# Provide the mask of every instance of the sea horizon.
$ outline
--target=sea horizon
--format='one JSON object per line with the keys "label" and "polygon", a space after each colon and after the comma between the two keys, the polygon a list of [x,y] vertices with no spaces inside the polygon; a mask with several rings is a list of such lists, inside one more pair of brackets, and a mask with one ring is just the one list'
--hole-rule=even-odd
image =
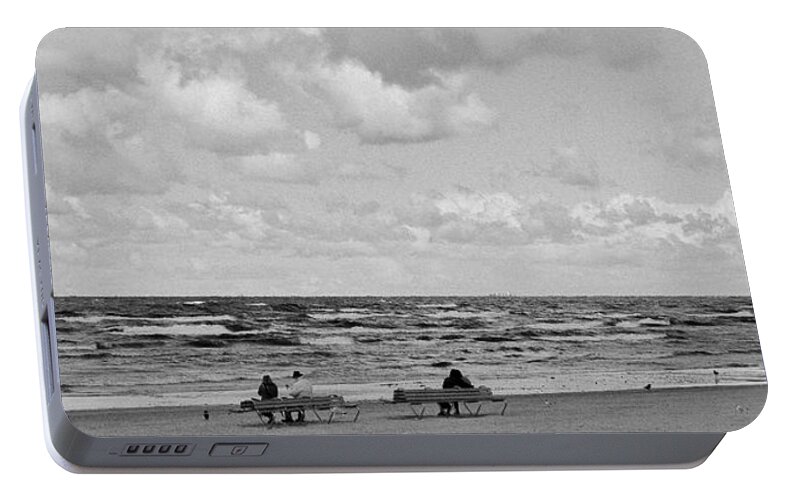
{"label": "sea horizon", "polygon": [[488,384],[496,393],[523,394],[633,388],[765,382],[751,298],[743,296],[569,296],[530,297],[490,295],[484,296],[346,297],[190,296],[146,297],[56,297],[56,333],[65,406],[89,407],[174,404],[236,403],[245,395],[255,396],[259,380],[266,372],[285,385],[294,369],[302,371],[321,393],[330,392],[355,400],[389,398],[393,388],[438,387],[451,368],[461,369],[476,385]]}

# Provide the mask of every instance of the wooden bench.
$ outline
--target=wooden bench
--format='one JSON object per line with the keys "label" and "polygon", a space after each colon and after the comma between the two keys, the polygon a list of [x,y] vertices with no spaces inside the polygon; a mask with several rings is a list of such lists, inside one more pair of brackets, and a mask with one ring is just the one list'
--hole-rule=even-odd
{"label": "wooden bench", "polygon": [[331,423],[336,415],[345,415],[349,409],[357,411],[352,421],[356,422],[360,413],[358,405],[353,403],[348,403],[340,396],[331,395],[331,396],[293,398],[278,398],[262,401],[254,399],[241,401],[240,406],[240,412],[255,412],[264,425],[268,425],[265,415],[269,413],[275,413],[291,411],[311,411],[320,422],[324,421],[318,411],[329,411],[327,423]]}
{"label": "wooden bench", "polygon": [[[423,417],[426,404],[449,403],[461,403],[472,417],[479,415],[483,402],[494,402],[503,403],[500,415],[504,415],[508,404],[504,397],[494,396],[491,389],[482,386],[477,388],[425,389],[396,389],[393,394],[393,403],[404,403],[409,404],[415,416],[419,419]],[[475,412],[470,408],[470,404],[477,404]]]}

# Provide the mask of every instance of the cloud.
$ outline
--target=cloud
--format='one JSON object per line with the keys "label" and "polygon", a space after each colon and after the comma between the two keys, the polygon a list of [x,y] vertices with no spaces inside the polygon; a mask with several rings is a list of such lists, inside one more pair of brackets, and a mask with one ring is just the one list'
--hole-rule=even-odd
{"label": "cloud", "polygon": [[480,224],[496,224],[505,226],[509,228],[520,228],[520,223],[517,218],[521,205],[513,196],[507,193],[482,193],[460,189],[462,190],[444,194],[434,203],[442,217],[452,216],[464,221]]}
{"label": "cloud", "polygon": [[42,40],[36,55],[36,66],[39,88],[44,93],[59,93],[68,94],[84,88],[101,89],[107,85],[121,87],[136,77],[135,68],[137,57],[135,48],[144,43],[141,30],[129,29],[108,29],[98,28],[86,29],[70,28],[53,31]]}
{"label": "cloud", "polygon": [[625,194],[619,195],[601,204],[582,203],[572,208],[571,215],[578,225],[575,233],[584,238],[596,237],[617,243],[631,239],[639,239],[706,248],[717,248],[734,255],[739,254],[737,225],[730,198],[730,192],[728,191],[712,205],[675,204],[664,202],[655,198]]}
{"label": "cloud", "polygon": [[307,130],[303,134],[304,143],[308,150],[314,150],[320,147],[322,141],[319,135],[311,131]]}
{"label": "cloud", "polygon": [[129,118],[130,113],[135,112],[138,103],[136,99],[114,87],[107,87],[101,90],[87,87],[73,93],[65,95],[55,94],[44,94],[41,98],[41,114],[42,124],[51,131],[64,132],[76,137],[84,137],[94,134],[100,137],[111,137],[117,135],[119,125],[125,120]]}
{"label": "cloud", "polygon": [[137,53],[135,76],[124,82],[86,87],[67,93],[44,92],[41,98],[42,133],[45,137],[46,156],[58,159],[57,168],[48,169],[48,184],[65,194],[80,195],[90,193],[164,193],[175,183],[191,178],[193,183],[200,183],[212,176],[221,177],[224,172],[209,173],[214,167],[223,167],[225,156],[268,153],[284,137],[294,136],[276,104],[255,94],[247,88],[246,79],[233,67],[205,68],[200,72],[187,71],[184,57],[171,60],[162,50],[147,54],[143,50]]}
{"label": "cloud", "polygon": [[[729,192],[712,204],[672,204],[649,194],[670,192],[671,185],[624,193],[659,175],[664,164],[684,166],[720,165],[721,153],[713,108],[700,116],[702,90],[687,81],[660,62],[661,31],[524,29],[232,30],[178,30],[70,31],[49,40],[39,57],[43,129],[48,160],[48,200],[60,290],[128,292],[172,293],[176,286],[186,293],[250,292],[263,293],[420,293],[494,291],[508,284],[522,291],[577,292],[600,290],[612,275],[624,283],[608,290],[625,289],[647,279],[645,291],[662,291],[673,269],[688,283],[700,280],[687,272],[701,267],[725,284],[727,269],[740,284],[738,237]],[[616,145],[652,136],[655,158],[642,158],[637,178],[606,188],[611,170],[633,168],[633,158],[606,153],[619,164],[601,165],[578,147],[546,148],[561,143],[557,126],[547,127],[529,143],[503,149],[503,139],[515,140],[528,122],[501,123],[495,111],[513,100],[509,94],[498,99],[493,91],[523,91],[520,81],[532,82],[539,70],[569,75],[574,65],[609,84],[621,78],[613,72],[652,70],[632,79],[640,85],[627,99],[671,98],[639,119],[658,129],[640,127],[610,135]],[[680,172],[691,183],[726,182],[726,178]],[[446,173],[461,169],[458,181],[471,187],[454,187]],[[486,158],[481,152],[504,151],[506,158]],[[541,168],[522,161],[543,156]],[[470,141],[462,137],[487,131]]]}
{"label": "cloud", "polygon": [[529,57],[547,53],[565,54],[573,51],[568,37],[559,36],[560,30],[555,28],[420,28],[334,29],[324,30],[323,39],[327,46],[329,60],[337,64],[349,60],[357,60],[370,70],[380,74],[387,82],[400,85],[406,88],[419,88],[440,82],[440,74],[463,72],[475,68],[497,70],[509,67]]}
{"label": "cloud", "polygon": [[505,192],[488,193],[460,188],[454,191],[429,195],[417,194],[410,203],[395,212],[397,224],[417,248],[427,249],[435,244],[521,246],[547,244],[580,246],[587,245],[601,245],[619,250],[625,247],[648,248],[677,245],[719,251],[732,255],[738,255],[738,232],[729,192],[710,205],[668,203],[656,198],[627,194],[621,194],[601,202],[585,202],[570,206],[556,201],[519,199]]}
{"label": "cloud", "polygon": [[672,35],[668,30],[654,30],[642,28],[627,28],[625,29],[613,29],[595,30],[590,38],[591,51],[595,53],[599,61],[613,69],[623,71],[637,71],[660,60],[662,55],[658,47],[668,41],[659,39]]}
{"label": "cloud", "polygon": [[431,232],[429,229],[421,227],[415,227],[407,225],[401,226],[405,228],[413,240],[412,247],[417,250],[426,250],[429,246],[431,239]]}
{"label": "cloud", "polygon": [[167,59],[161,54],[143,57],[139,60],[138,75],[144,83],[138,91],[146,106],[153,106],[166,116],[161,119],[175,118],[186,133],[186,138],[196,146],[220,152],[234,151],[240,152],[242,148],[257,149],[275,133],[286,129],[287,125],[276,103],[260,98],[246,88],[246,83],[242,77],[230,71],[193,77],[185,74],[177,62]]}
{"label": "cloud", "polygon": [[545,200],[540,200],[529,204],[525,207],[520,217],[522,228],[525,234],[524,243],[552,243],[556,244],[575,243],[583,239],[578,235],[579,223],[573,216],[569,207],[561,204]]}
{"label": "cloud", "polygon": [[263,179],[278,182],[301,184],[317,184],[320,178],[318,170],[312,169],[298,159],[296,154],[274,151],[265,154],[259,154],[235,157],[235,165],[245,178],[254,179]]}
{"label": "cloud", "polygon": [[45,93],[42,97],[42,123],[56,133],[65,132],[75,137],[98,136],[112,138],[131,135],[148,127],[163,130],[173,126],[182,132],[181,139],[201,148],[217,151],[228,151],[232,148],[259,148],[262,143],[287,127],[277,104],[261,98],[247,89],[244,79],[233,72],[217,73],[210,72],[201,76],[186,75],[178,63],[165,57],[163,52],[151,55],[140,54],[137,66],[136,77],[123,88],[107,85],[103,90],[87,87],[68,94]]}
{"label": "cloud", "polygon": [[211,194],[205,202],[191,204],[190,208],[203,216],[224,223],[212,225],[215,231],[220,231],[230,238],[240,237],[251,240],[263,240],[276,233],[266,221],[262,210],[239,205],[229,201],[227,194]]}
{"label": "cloud", "polygon": [[353,161],[344,161],[340,162],[321,159],[310,160],[295,153],[276,151],[272,151],[266,154],[245,155],[234,157],[228,162],[231,170],[245,176],[238,182],[246,182],[250,180],[266,180],[270,182],[297,184],[317,185],[323,181],[339,180],[348,182],[369,181],[376,181],[388,179],[399,179],[405,174],[401,169],[379,162],[370,163]]}
{"label": "cloud", "polygon": [[419,88],[439,82],[439,74],[464,72],[473,69],[486,69],[492,71],[503,71],[534,57],[590,58],[615,70],[636,71],[656,62],[661,56],[657,48],[666,32],[659,30],[551,28],[411,28],[352,29],[324,29],[322,40],[328,48],[328,59],[336,64],[348,60],[357,60],[370,70],[379,73],[385,81],[409,88]]}
{"label": "cloud", "polygon": [[514,64],[527,57],[541,53],[558,52],[553,41],[558,40],[562,29],[556,28],[476,28],[467,31],[473,38],[478,49],[478,60],[484,64],[502,66]]}
{"label": "cloud", "polygon": [[451,191],[426,194],[416,193],[409,202],[395,210],[396,223],[415,250],[425,250],[440,244],[475,245],[521,245],[526,238],[522,225],[523,204],[511,195],[504,192],[483,192],[460,187]]}
{"label": "cloud", "polygon": [[341,194],[318,200],[320,204],[301,211],[292,211],[280,220],[280,227],[303,239],[313,242],[345,242],[358,241],[370,244],[383,244],[389,248],[397,242],[406,238],[406,231],[402,229],[395,215],[375,200],[356,202]]}
{"label": "cloud", "polygon": [[188,230],[190,226],[185,220],[178,216],[163,209],[143,208],[143,212],[148,215],[152,226],[161,231],[166,231],[173,235]]}
{"label": "cloud", "polygon": [[594,189],[599,187],[601,183],[597,162],[578,147],[560,147],[552,150],[550,163],[545,167],[535,166],[532,170],[535,175],[556,179],[564,184],[579,187],[585,189]]}
{"label": "cloud", "polygon": [[712,102],[703,106],[679,113],[671,113],[669,117],[670,123],[659,143],[650,151],[654,154],[661,156],[668,164],[680,167],[701,169],[708,168],[725,170],[725,163],[716,111]]}
{"label": "cloud", "polygon": [[82,219],[92,219],[91,215],[88,213],[80,199],[76,197],[72,196],[65,196],[62,198],[64,202],[69,208],[68,211],[74,214],[79,218]]}
{"label": "cloud", "polygon": [[331,166],[326,169],[327,176],[340,178],[348,181],[367,180],[399,179],[406,175],[406,170],[381,162],[368,163],[364,162],[345,161]]}
{"label": "cloud", "polygon": [[441,76],[441,83],[430,84],[417,89],[408,89],[396,84],[385,82],[381,74],[371,71],[359,62],[347,60],[337,64],[319,63],[307,71],[294,72],[301,83],[321,96],[330,106],[337,124],[340,128],[353,131],[363,143],[374,144],[426,142],[469,133],[491,126],[496,118],[495,112],[488,108],[477,95],[466,91],[464,78],[459,76]]}
{"label": "cloud", "polygon": [[170,184],[180,176],[179,167],[174,161],[174,156],[179,155],[180,149],[177,144],[172,150],[160,148],[157,144],[149,144],[139,135],[124,136],[119,127],[112,123],[106,128],[98,127],[84,136],[77,136],[68,132],[62,133],[50,123],[43,125],[42,130],[46,142],[45,158],[53,158],[58,160],[48,162],[48,189],[55,189],[63,193],[72,195],[124,193],[130,194],[143,193],[164,193]]}

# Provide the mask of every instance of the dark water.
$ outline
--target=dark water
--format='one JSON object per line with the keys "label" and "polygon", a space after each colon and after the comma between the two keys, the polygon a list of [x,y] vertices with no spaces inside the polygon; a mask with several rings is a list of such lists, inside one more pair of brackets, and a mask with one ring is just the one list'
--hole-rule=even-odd
{"label": "dark water", "polygon": [[352,398],[388,398],[396,385],[437,386],[451,367],[458,367],[477,383],[487,383],[498,392],[513,393],[620,389],[652,383],[661,386],[763,382],[765,377],[750,297],[291,297],[193,297],[93,298],[57,297],[57,335],[65,406],[71,408],[219,402],[234,403],[255,390],[261,374],[270,372],[282,385],[295,368],[305,372],[320,392],[332,392]]}

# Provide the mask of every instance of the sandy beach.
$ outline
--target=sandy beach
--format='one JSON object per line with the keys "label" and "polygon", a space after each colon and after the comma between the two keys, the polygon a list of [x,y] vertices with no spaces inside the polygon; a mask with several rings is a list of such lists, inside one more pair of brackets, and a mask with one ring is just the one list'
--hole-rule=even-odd
{"label": "sandy beach", "polygon": [[[359,403],[360,415],[357,422],[351,422],[354,413],[339,416],[330,424],[318,422],[309,412],[304,424],[278,424],[266,428],[253,413],[235,413],[239,405],[173,407],[70,411],[69,418],[78,429],[95,436],[195,435],[270,435],[448,433],[653,432],[723,432],[739,429],[751,421],[762,409],[766,398],[766,385],[747,385],[616,391],[506,396],[508,407],[504,416],[500,415],[501,403],[485,403],[479,416],[464,416],[444,418],[436,416],[436,406],[428,405],[424,419],[417,419],[407,404],[394,404],[383,401],[365,401]],[[205,409],[210,415],[206,421],[203,416]]]}

